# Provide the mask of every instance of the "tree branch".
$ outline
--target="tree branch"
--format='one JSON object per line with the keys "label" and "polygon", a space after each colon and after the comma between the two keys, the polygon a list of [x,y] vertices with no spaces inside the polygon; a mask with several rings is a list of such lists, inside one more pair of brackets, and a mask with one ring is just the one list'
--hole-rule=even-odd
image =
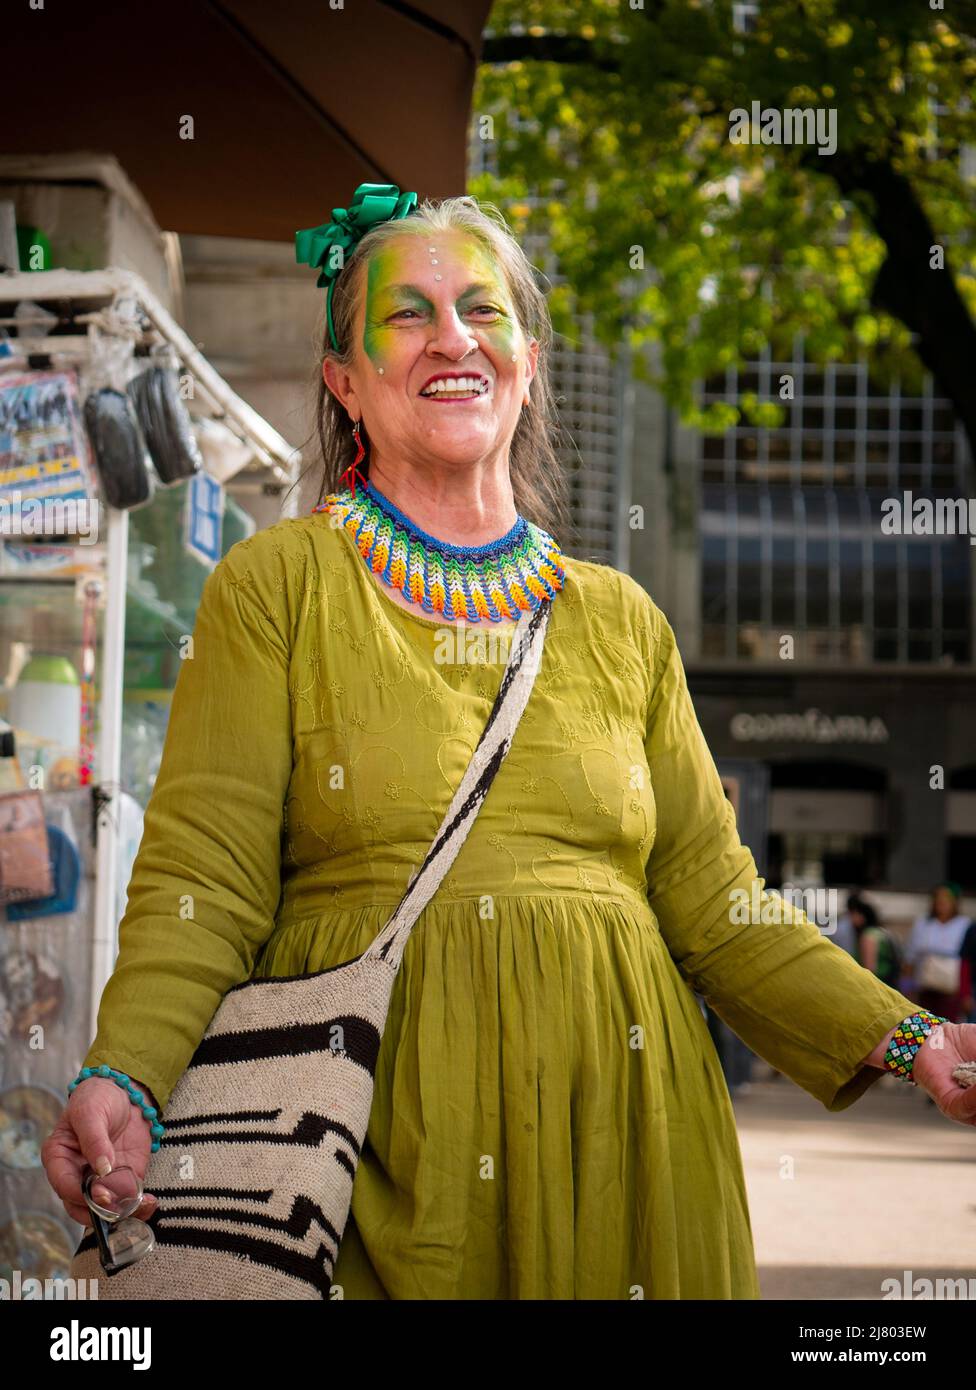
{"label": "tree branch", "polygon": [[569,65],[585,65],[601,71],[620,72],[620,61],[606,54],[605,45],[574,35],[553,34],[523,35],[502,34],[485,36],[481,47],[481,61],[485,63],[506,63],[515,61],[538,62],[552,62]]}
{"label": "tree branch", "polygon": [[874,157],[862,148],[814,161],[805,157],[803,163],[834,179],[845,197],[867,192],[872,202],[865,212],[888,251],[872,287],[871,304],[900,320],[916,335],[915,350],[952,403],[966,431],[974,459],[976,455],[976,393],[972,388],[972,364],[976,357],[976,328],[960,295],[946,257],[945,269],[930,269],[931,247],[940,243],[909,179],[894,169],[888,161]]}

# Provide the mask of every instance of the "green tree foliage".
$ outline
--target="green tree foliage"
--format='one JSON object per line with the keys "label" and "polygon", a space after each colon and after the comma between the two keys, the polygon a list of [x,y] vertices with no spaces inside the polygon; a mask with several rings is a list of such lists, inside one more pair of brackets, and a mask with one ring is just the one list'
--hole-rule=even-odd
{"label": "green tree foliage", "polygon": [[[768,346],[788,355],[796,332],[804,333],[808,358],[851,361],[863,351],[879,381],[898,374],[908,392],[920,389],[923,364],[954,403],[976,453],[976,280],[972,244],[976,179],[962,147],[976,144],[976,3],[932,0],[761,0],[751,33],[736,32],[731,0],[498,0],[489,17],[474,104],[474,120],[492,114],[500,174],[473,178],[472,193],[499,202],[519,232],[546,231],[565,279],[550,294],[556,330],[572,336],[571,310],[593,313],[598,337],[607,345],[660,343],[656,370],[637,352],[638,369],[660,387],[689,423],[716,430],[734,424],[741,412],[732,403],[696,410],[695,383]],[[761,110],[807,108],[836,111],[836,152],[820,153],[815,145],[732,142],[730,114],[757,101]],[[753,400],[741,409],[756,424],[779,420],[780,404]]]}

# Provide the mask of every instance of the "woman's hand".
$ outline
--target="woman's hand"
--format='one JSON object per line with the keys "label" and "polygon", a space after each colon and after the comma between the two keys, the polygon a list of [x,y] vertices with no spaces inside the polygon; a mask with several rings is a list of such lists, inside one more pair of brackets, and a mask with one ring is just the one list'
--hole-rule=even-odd
{"label": "woman's hand", "polygon": [[926,1039],[916,1055],[912,1069],[912,1077],[920,1088],[929,1094],[943,1114],[957,1122],[976,1126],[976,1085],[964,1089],[952,1076],[953,1071],[961,1062],[976,1062],[976,1024],[959,1024],[947,1023],[934,1030]]}
{"label": "woman's hand", "polygon": [[[123,1166],[129,1166],[142,1181],[148,1164],[152,1139],[148,1121],[119,1086],[106,1078],[92,1077],[84,1080],[74,1090],[54,1129],[42,1145],[41,1157],[48,1181],[62,1202],[69,1217],[83,1225],[91,1225],[91,1217],[82,1193],[81,1181],[88,1166],[101,1175]],[[145,1220],[155,1209],[157,1199],[146,1193],[135,1215]],[[156,1105],[147,1088],[136,1082],[151,1104]]]}

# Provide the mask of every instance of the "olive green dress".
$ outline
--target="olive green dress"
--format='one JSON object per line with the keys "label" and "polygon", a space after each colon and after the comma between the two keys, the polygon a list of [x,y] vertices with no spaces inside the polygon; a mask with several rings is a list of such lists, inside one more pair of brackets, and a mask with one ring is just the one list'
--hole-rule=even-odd
{"label": "olive green dress", "polygon": [[[566,584],[555,600],[540,671],[512,747],[451,871],[414,929],[395,988],[378,1062],[373,1110],[334,1280],[346,1298],[517,1299],[758,1298],[759,1291],[733,1110],[695,989],[749,1046],[834,1111],[850,1105],[881,1073],[858,1064],[912,1007],[804,920],[742,925],[729,910],[733,888],[751,889],[756,872],[696,720],[670,624],[629,576],[597,564],[568,559]],[[232,548],[206,583],[129,889],[116,969],[104,993],[88,1066],[105,1062],[144,1081],[164,1105],[227,989],[252,975],[294,975],[348,961],[381,929],[425,856],[488,715],[507,656],[489,627],[459,631],[398,607],[368,572],[351,536],[321,513],[279,523]]]}

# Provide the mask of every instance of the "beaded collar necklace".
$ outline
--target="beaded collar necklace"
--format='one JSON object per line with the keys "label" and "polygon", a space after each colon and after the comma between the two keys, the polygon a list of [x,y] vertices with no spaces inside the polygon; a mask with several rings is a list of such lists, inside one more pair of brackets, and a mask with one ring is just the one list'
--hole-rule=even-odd
{"label": "beaded collar necklace", "polygon": [[325,511],[340,518],[370,569],[388,585],[435,617],[464,618],[471,622],[517,620],[520,611],[535,610],[544,598],[553,598],[563,585],[565,575],[564,558],[550,534],[520,516],[510,531],[494,542],[471,547],[446,543],[421,530],[368,480],[354,495],[349,488],[328,495],[313,511]]}

